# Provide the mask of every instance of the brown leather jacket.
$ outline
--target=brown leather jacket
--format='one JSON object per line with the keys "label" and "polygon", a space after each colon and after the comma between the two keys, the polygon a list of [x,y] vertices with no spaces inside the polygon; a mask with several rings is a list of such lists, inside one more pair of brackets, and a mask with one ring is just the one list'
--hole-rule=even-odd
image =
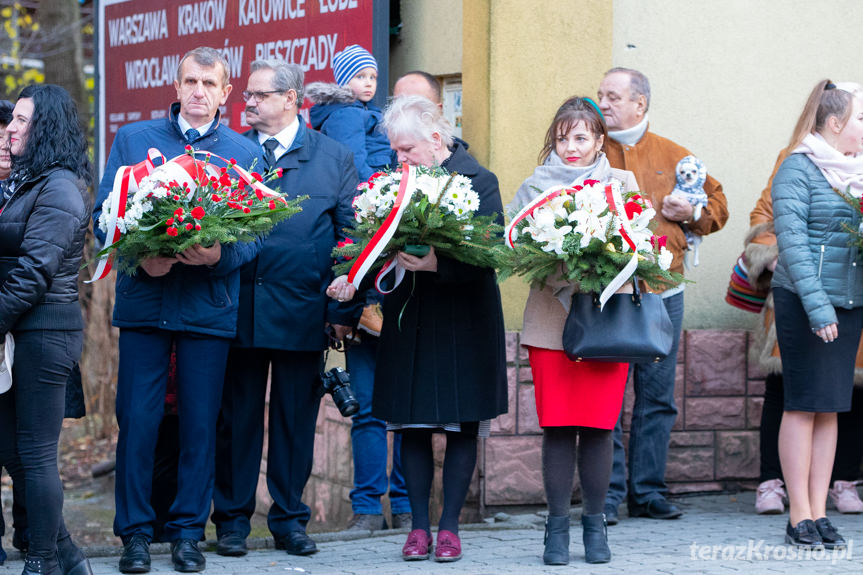
{"label": "brown leather jacket", "polygon": [[[606,140],[605,151],[612,167],[633,172],[641,188],[656,208],[657,236],[667,235],[667,247],[673,254],[674,258],[670,269],[673,272],[684,273],[683,257],[687,245],[683,229],[679,223],[667,220],[661,214],[662,200],[673,191],[676,181],[675,169],[678,162],[684,157],[691,154],[688,150],[670,140],[650,132],[649,129],[635,146],[623,145],[611,139]],[[709,174],[703,188],[708,196],[708,204],[703,210],[699,219],[689,224],[689,229],[698,235],[706,235],[719,230],[724,226],[728,218],[727,202],[720,183]]]}

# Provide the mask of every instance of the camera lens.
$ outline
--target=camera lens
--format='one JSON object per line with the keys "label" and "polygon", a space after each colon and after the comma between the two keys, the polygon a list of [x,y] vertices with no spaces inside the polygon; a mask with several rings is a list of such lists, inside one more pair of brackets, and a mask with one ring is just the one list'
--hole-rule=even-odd
{"label": "camera lens", "polygon": [[348,386],[342,385],[333,390],[332,393],[333,400],[343,417],[348,417],[353,415],[359,411],[359,403]]}

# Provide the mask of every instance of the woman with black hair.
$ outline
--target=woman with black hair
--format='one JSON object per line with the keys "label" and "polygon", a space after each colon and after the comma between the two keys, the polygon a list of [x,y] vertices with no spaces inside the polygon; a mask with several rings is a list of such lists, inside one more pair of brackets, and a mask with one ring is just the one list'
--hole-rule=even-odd
{"label": "woman with black hair", "polygon": [[12,159],[12,174],[0,200],[0,341],[6,341],[8,333],[14,337],[13,387],[14,401],[2,402],[0,421],[15,421],[17,433],[0,437],[0,442],[14,442],[24,469],[30,540],[22,575],[83,575],[93,573],[85,556],[72,542],[62,518],[63,493],[57,465],[58,440],[64,413],[66,381],[83,348],[83,321],[78,298],[77,279],[90,212],[87,185],[92,181],[86,139],[81,129],[75,104],[63,88],[52,85],[31,85],[21,91],[6,132]]}

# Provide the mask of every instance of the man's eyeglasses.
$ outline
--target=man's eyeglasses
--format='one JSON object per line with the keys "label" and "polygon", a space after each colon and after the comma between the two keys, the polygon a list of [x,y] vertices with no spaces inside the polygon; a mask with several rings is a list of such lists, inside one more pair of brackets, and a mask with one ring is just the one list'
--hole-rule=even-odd
{"label": "man's eyeglasses", "polygon": [[273,90],[269,91],[259,91],[255,92],[247,91],[243,91],[242,94],[244,101],[249,101],[247,100],[253,99],[258,102],[264,101],[270,94],[279,93],[284,93],[284,90]]}

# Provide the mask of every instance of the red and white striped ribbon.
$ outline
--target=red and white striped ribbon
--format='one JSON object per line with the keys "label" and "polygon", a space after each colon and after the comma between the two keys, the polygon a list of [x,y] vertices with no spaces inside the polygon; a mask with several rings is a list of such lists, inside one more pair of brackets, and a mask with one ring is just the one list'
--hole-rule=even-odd
{"label": "red and white striped ribbon", "polygon": [[[377,259],[386,248],[396,231],[404,212],[408,206],[413,192],[416,173],[416,168],[403,163],[402,168],[402,176],[398,192],[391,210],[381,226],[373,236],[369,243],[357,258],[348,274],[348,282],[358,288],[363,279]],[[403,278],[405,273],[393,255],[375,279],[375,284],[380,293],[389,293],[397,287]],[[395,284],[389,291],[381,291],[380,284],[384,277],[392,271],[396,271]]]}
{"label": "red and white striped ribbon", "polygon": [[[167,161],[157,148],[149,148],[147,159],[134,165],[120,167],[116,173],[110,199],[110,210],[108,215],[106,244],[104,248],[109,248],[119,240],[123,234],[117,225],[117,218],[124,218],[128,197],[137,193],[141,181],[155,170],[154,160],[158,158],[162,161],[160,168],[165,174],[167,182],[175,181],[181,186],[188,184],[190,194],[195,192],[197,185],[196,180],[200,182],[207,178],[220,176],[220,171],[208,161],[210,157],[219,158],[232,168],[246,185],[251,187],[261,197],[272,197],[286,204],[283,198],[244,169],[224,158],[207,151],[190,151]],[[102,279],[110,273],[115,252],[111,251],[100,257],[91,279],[84,283],[91,283]],[[199,155],[206,155],[206,161],[194,159]]]}

